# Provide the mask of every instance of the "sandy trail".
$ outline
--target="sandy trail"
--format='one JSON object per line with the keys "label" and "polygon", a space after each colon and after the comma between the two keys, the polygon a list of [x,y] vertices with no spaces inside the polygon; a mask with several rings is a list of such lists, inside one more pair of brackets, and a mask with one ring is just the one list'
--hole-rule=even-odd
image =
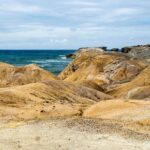
{"label": "sandy trail", "polygon": [[[108,150],[149,150],[150,148],[150,142],[147,140],[136,140],[132,138],[126,138],[118,134],[114,133],[115,134],[109,133],[110,127],[109,128],[108,132],[96,132],[92,129],[91,132],[89,127],[87,128],[85,124],[81,124],[85,122],[78,121],[81,123],[76,123],[74,122],[78,120],[66,119],[68,120],[53,120],[45,121],[33,122],[15,127],[16,128],[12,128],[15,125],[10,123],[7,127],[3,128],[0,129],[0,150],[55,150]],[[9,125],[11,128],[8,128]]]}

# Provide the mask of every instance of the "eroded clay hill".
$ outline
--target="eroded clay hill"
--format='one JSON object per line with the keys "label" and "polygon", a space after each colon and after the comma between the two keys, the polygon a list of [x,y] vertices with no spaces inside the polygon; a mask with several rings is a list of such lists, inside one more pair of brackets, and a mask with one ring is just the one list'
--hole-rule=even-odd
{"label": "eroded clay hill", "polygon": [[16,67],[12,65],[0,62],[0,87],[5,87],[17,85],[24,85],[29,83],[33,83],[48,80],[52,80],[57,79],[56,77],[49,72],[41,68],[34,64],[29,65],[22,67]]}
{"label": "eroded clay hill", "polygon": [[80,84],[91,87],[96,89],[101,90],[106,92],[115,88],[119,86],[124,83],[130,82],[148,66],[150,64],[143,59],[135,59],[130,57],[125,54],[121,53],[116,53],[110,52],[112,53],[97,51],[86,51],[88,52],[83,52],[73,60],[73,62],[69,64],[67,68],[59,75],[60,79],[67,81],[71,81]]}
{"label": "eroded clay hill", "polygon": [[83,115],[84,117],[95,118],[107,119],[125,121],[129,121],[139,123],[144,126],[149,126],[150,124],[150,101],[135,100],[131,100],[117,99],[119,100],[114,99],[114,100],[107,101],[103,101],[96,104],[92,106],[85,111]]}
{"label": "eroded clay hill", "polygon": [[150,89],[150,66],[146,67],[143,71],[141,71],[139,75],[135,76],[135,78],[131,81],[127,83],[125,83],[114,89],[109,92],[108,93],[115,96],[115,97],[119,97],[134,98],[141,98],[139,99],[145,98],[149,98],[150,96],[150,91],[149,93]]}
{"label": "eroded clay hill", "polygon": [[25,85],[4,88],[0,88],[0,115],[1,119],[4,118],[7,120],[24,120],[39,119],[43,118],[45,119],[51,117],[60,117],[67,116],[82,115],[82,111],[86,108],[92,104],[101,100],[107,100],[112,98],[112,97],[101,92],[95,90],[80,86],[74,85],[70,83],[64,82],[63,81],[51,80],[51,81],[40,83],[33,83]]}
{"label": "eroded clay hill", "polygon": [[92,50],[81,49],[77,53],[77,55],[74,55],[75,59],[62,71],[58,77],[56,77],[47,71],[44,70],[35,65],[29,65],[22,67],[15,67],[11,65],[3,63],[0,63],[0,118],[7,120],[28,120],[45,119],[53,117],[80,116],[94,118],[98,118],[123,121],[129,121],[133,122],[139,121],[145,127],[149,126],[150,118],[150,65],[147,59],[136,58],[129,55],[129,54],[117,52],[106,52],[100,49]]}

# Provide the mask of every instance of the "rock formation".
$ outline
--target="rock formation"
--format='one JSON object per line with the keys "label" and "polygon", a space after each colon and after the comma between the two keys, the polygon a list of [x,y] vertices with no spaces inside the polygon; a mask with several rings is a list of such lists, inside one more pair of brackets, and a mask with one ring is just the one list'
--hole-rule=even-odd
{"label": "rock formation", "polygon": [[103,101],[96,104],[92,106],[85,111],[83,115],[85,117],[95,118],[108,119],[112,119],[124,121],[128,121],[145,122],[150,122],[150,101],[128,100],[129,101],[121,99],[115,100],[116,99],[108,101]]}
{"label": "rock formation", "polygon": [[86,48],[81,48],[74,53],[72,54],[70,54],[65,57],[70,58],[76,59],[75,58],[80,56],[84,53],[90,53],[88,52],[92,53],[90,52],[95,53],[102,53],[107,50],[107,47],[95,47],[89,48],[91,47],[84,47]]}
{"label": "rock formation", "polygon": [[81,115],[83,109],[92,104],[101,100],[105,100],[113,98],[112,97],[108,95],[101,92],[84,87],[61,81],[53,80],[41,83],[33,83],[25,85],[4,88],[0,88],[0,114],[1,118],[4,118],[16,120],[21,120],[39,119],[43,117],[55,117],[66,116]]}
{"label": "rock formation", "polygon": [[127,55],[131,56],[129,57],[144,59],[150,62],[149,58],[150,60],[150,45],[149,44],[147,45],[140,45],[128,47],[125,47],[121,49],[122,52],[127,53]]}
{"label": "rock formation", "polygon": [[0,118],[6,120],[15,120],[20,121],[46,119],[50,118],[78,116],[88,118],[99,118],[125,122],[128,121],[132,124],[140,123],[140,125],[144,126],[143,130],[148,129],[147,131],[149,131],[150,115],[150,78],[149,45],[141,46],[129,47],[123,48],[123,52],[107,52],[102,48],[83,48],[69,56],[75,59],[56,77],[49,72],[33,64],[22,67],[17,67],[4,63],[0,63]]}
{"label": "rock formation", "polygon": [[106,91],[111,89],[119,85],[120,84],[125,83],[130,81],[149,65],[149,63],[144,60],[138,59],[132,59],[128,56],[121,53],[114,53],[89,51],[87,52],[83,52],[74,59],[72,63],[69,64],[67,68],[63,71],[60,73],[59,78],[66,81],[70,81],[90,87],[97,89],[100,89]]}
{"label": "rock formation", "polygon": [[125,98],[128,99],[143,99],[147,100],[145,99],[150,100],[150,85],[148,86],[143,86],[134,88],[127,92],[127,94],[125,94]]}
{"label": "rock formation", "polygon": [[114,89],[109,91],[108,93],[115,96],[116,97],[122,97],[126,96],[127,93],[131,90],[135,88],[145,86],[149,86],[150,84],[150,66],[146,67],[143,71],[141,71],[139,75],[135,76],[135,77],[132,81],[125,83]]}
{"label": "rock formation", "polygon": [[112,48],[111,51],[118,52],[119,52],[119,48]]}
{"label": "rock formation", "polygon": [[5,87],[17,85],[24,85],[29,83],[33,83],[48,80],[54,80],[58,78],[56,77],[49,72],[41,68],[34,64],[29,65],[22,67],[15,67],[15,66],[0,62],[0,87]]}

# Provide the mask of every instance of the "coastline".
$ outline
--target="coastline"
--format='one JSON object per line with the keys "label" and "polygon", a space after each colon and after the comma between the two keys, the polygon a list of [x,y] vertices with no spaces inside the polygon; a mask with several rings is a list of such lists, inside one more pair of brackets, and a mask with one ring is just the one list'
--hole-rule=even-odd
{"label": "coastline", "polygon": [[[68,57],[73,57],[70,62],[67,62],[67,67],[57,76],[35,64],[26,65],[20,67],[5,63],[0,62],[0,146],[2,149],[45,149],[62,149],[84,149],[94,150],[100,147],[104,150],[110,149],[121,150],[119,149],[132,150],[148,150],[150,146],[149,139],[150,141],[150,64],[149,59],[150,53],[150,49],[149,45],[144,45],[140,46],[134,46],[127,52],[108,52],[101,48],[97,49],[82,48],[77,51]],[[63,57],[66,55],[60,56],[58,57]]]}

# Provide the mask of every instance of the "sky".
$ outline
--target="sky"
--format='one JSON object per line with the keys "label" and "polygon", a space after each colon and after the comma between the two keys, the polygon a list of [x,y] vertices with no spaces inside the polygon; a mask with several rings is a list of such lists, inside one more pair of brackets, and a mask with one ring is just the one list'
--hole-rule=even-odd
{"label": "sky", "polygon": [[121,47],[130,45],[145,44],[150,43],[150,0],[0,0],[0,49],[77,49],[81,47],[93,47],[106,46],[109,48]]}

